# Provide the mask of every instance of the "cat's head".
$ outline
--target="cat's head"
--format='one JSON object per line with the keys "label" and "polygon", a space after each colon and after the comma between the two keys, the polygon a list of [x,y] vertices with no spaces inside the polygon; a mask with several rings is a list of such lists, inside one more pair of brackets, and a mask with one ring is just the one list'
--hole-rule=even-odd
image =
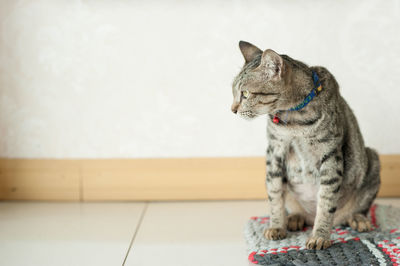
{"label": "cat's head", "polygon": [[291,68],[284,58],[284,57],[269,49],[263,51],[248,42],[240,41],[239,47],[245,59],[245,63],[241,71],[235,78],[232,86],[233,96],[233,103],[231,108],[232,112],[239,114],[241,117],[249,119],[261,115],[268,114],[272,114],[288,105],[287,97],[291,94],[290,83]]}

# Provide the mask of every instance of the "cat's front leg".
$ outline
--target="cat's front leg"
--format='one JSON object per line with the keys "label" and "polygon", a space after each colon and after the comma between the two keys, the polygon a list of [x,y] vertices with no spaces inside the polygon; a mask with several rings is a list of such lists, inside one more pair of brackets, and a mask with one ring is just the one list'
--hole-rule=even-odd
{"label": "cat's front leg", "polygon": [[274,151],[274,146],[270,145],[267,150],[267,170],[266,183],[268,195],[268,199],[270,208],[270,227],[266,229],[264,234],[267,239],[274,240],[282,239],[286,237],[286,216],[284,198],[284,188],[283,179],[287,177],[284,176],[283,161],[282,154],[278,152],[280,147],[275,146],[275,154]]}
{"label": "cat's front leg", "polygon": [[336,163],[338,161],[342,161],[342,155],[335,150],[333,150],[324,155],[321,160],[320,173],[320,185],[317,197],[318,198],[317,210],[311,237],[307,240],[306,245],[307,249],[315,249],[319,250],[328,248],[331,244],[330,236],[334,217],[336,211],[340,193],[339,194],[343,178],[343,164]]}

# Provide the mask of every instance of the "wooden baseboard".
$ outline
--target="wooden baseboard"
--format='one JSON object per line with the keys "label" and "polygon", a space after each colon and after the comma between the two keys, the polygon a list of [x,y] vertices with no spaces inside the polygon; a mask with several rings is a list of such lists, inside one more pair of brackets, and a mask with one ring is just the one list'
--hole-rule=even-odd
{"label": "wooden baseboard", "polygon": [[28,159],[0,159],[0,199],[13,200],[60,200],[75,201],[80,200],[80,174],[79,170],[80,162],[76,160]]}
{"label": "wooden baseboard", "polygon": [[[76,160],[20,159],[0,159],[0,199],[11,200],[55,200],[78,201],[131,200],[217,200],[240,199],[265,199],[266,195],[264,184],[265,176],[265,160],[261,157],[252,157],[248,158],[204,158],[182,159],[88,159]],[[400,155],[381,155],[382,171],[382,183],[379,197],[400,197]]]}

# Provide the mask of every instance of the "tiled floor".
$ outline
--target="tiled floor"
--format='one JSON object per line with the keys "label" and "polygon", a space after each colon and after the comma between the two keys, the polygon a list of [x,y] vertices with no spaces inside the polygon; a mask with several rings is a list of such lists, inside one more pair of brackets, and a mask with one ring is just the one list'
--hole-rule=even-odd
{"label": "tiled floor", "polygon": [[[79,265],[89,266],[118,265],[139,266],[235,266],[248,265],[245,244],[242,234],[243,226],[250,216],[265,215],[267,204],[263,201],[220,201],[218,202],[166,202],[144,203],[58,203],[0,202],[0,265],[14,266]],[[379,199],[380,203],[400,206],[400,199]]]}

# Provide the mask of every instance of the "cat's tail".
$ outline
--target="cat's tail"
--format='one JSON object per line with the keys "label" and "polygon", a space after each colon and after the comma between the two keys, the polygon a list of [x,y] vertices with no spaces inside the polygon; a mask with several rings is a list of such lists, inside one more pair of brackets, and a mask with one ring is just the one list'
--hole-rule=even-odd
{"label": "cat's tail", "polygon": [[362,213],[366,213],[369,209],[377,195],[379,190],[381,181],[380,180],[380,162],[378,153],[373,149],[367,147],[365,148],[368,161],[368,165],[365,177],[362,184],[361,193],[365,195],[363,199],[361,204],[363,209]]}
{"label": "cat's tail", "polygon": [[366,178],[371,185],[374,184],[380,184],[380,169],[381,167],[378,153],[374,149],[367,147],[365,148],[368,160],[368,166],[366,174]]}

